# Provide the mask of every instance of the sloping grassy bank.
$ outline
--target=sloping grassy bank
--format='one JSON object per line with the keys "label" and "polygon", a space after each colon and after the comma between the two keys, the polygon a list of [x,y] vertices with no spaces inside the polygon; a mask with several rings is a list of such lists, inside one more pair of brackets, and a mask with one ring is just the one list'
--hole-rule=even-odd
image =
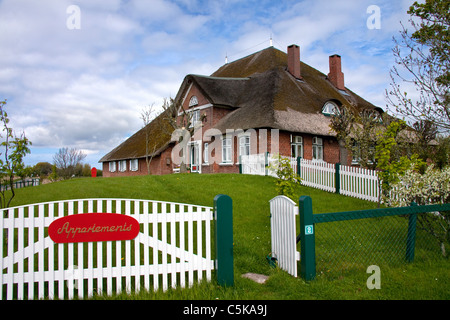
{"label": "sloping grassy bank", "polygon": [[[369,290],[366,285],[367,278],[371,275],[364,272],[354,273],[348,276],[329,278],[319,275],[316,280],[306,283],[301,278],[295,278],[280,270],[271,268],[265,258],[270,252],[270,223],[269,200],[277,195],[273,178],[256,176],[227,174],[209,175],[185,174],[176,175],[111,178],[83,178],[16,190],[17,197],[13,200],[12,206],[25,204],[67,199],[92,198],[127,198],[160,200],[213,206],[213,198],[218,194],[227,194],[233,199],[234,237],[235,283],[234,288],[220,288],[214,282],[198,284],[188,289],[171,289],[164,293],[158,292],[123,293],[113,297],[95,296],[94,299],[234,299],[449,299],[450,278],[448,270],[449,264],[448,258],[430,262],[419,262],[395,268],[381,268],[381,290]],[[297,192],[298,196],[307,195],[312,197],[314,213],[358,210],[375,208],[376,204],[352,198],[320,191],[315,189],[299,186]],[[261,273],[269,276],[269,280],[264,284],[258,284],[240,276],[248,272]]]}

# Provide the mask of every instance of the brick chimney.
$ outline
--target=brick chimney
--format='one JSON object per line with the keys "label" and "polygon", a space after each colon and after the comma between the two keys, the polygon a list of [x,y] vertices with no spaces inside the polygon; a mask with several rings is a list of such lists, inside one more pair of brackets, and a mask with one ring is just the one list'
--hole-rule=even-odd
{"label": "brick chimney", "polygon": [[293,44],[293,45],[288,46],[287,50],[288,58],[288,70],[294,77],[298,79],[302,79],[300,69],[300,49],[298,45]]}
{"label": "brick chimney", "polygon": [[329,57],[329,61],[330,73],[328,74],[328,78],[331,83],[337,88],[341,90],[345,90],[344,79],[344,75],[341,70],[341,56],[340,56],[336,54]]}

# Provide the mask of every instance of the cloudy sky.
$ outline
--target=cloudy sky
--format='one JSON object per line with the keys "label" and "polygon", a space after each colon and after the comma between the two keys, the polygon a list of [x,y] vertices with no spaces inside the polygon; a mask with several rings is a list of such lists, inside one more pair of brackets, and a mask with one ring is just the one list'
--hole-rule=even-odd
{"label": "cloudy sky", "polygon": [[[140,117],[141,110],[151,104],[158,111],[164,98],[175,96],[185,75],[190,73],[209,75],[225,63],[225,56],[232,61],[268,47],[271,36],[275,47],[283,51],[291,44],[298,44],[301,49],[301,60],[324,73],[328,73],[328,55],[341,54],[346,86],[372,103],[385,108],[384,92],[389,86],[389,69],[393,64],[392,39],[401,29],[400,20],[407,24],[408,16],[406,12],[413,1],[372,0],[277,0],[70,0],[0,0],[0,100],[8,99],[6,109],[16,132],[24,131],[33,144],[31,154],[24,160],[29,166],[41,161],[53,162],[52,158],[59,148],[70,147],[81,149],[87,154],[86,163],[99,167],[98,159],[143,126]],[[379,9],[379,25],[374,24],[374,16],[373,6]]]}

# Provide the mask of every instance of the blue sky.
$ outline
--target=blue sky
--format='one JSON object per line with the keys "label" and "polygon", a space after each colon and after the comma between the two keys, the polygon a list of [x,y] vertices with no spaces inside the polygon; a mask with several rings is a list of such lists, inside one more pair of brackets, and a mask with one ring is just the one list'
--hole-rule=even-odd
{"label": "blue sky", "polygon": [[[23,131],[33,143],[32,153],[24,160],[29,166],[41,161],[53,162],[52,157],[60,147],[74,147],[82,150],[88,155],[85,162],[98,167],[98,159],[143,126],[140,117],[141,110],[151,104],[158,111],[164,98],[175,96],[186,73],[210,75],[225,63],[225,55],[231,61],[268,47],[271,35],[275,47],[283,51],[291,44],[298,44],[301,49],[301,60],[324,73],[328,73],[328,56],[336,53],[341,55],[346,86],[369,101],[385,109],[384,91],[389,88],[389,69],[394,63],[391,50],[393,46],[392,36],[397,36],[401,28],[400,21],[407,25],[408,16],[406,12],[413,1],[340,0],[260,1],[221,0],[217,1],[189,0],[0,0],[0,100],[7,99],[7,111],[16,132]],[[380,8],[380,29],[368,29],[367,22],[372,13],[366,11],[371,4]],[[79,16],[67,8],[75,4],[79,9]],[[71,17],[78,17],[79,26],[72,23]]]}

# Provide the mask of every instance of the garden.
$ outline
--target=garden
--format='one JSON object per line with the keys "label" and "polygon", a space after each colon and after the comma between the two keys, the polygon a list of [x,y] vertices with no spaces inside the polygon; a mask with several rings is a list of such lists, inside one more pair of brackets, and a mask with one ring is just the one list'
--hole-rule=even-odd
{"label": "garden", "polygon": [[[271,177],[229,174],[208,175],[186,174],[176,174],[163,176],[149,176],[114,178],[79,178],[17,190],[11,206],[67,199],[100,198],[121,198],[161,200],[209,206],[213,206],[213,198],[218,194],[228,194],[233,201],[234,261],[235,282],[233,287],[219,287],[215,281],[199,283],[185,289],[170,289],[164,292],[156,291],[125,292],[111,296],[99,293],[89,299],[97,299],[143,300],[150,299],[173,300],[295,300],[301,299],[318,300],[367,299],[409,300],[413,299],[440,300],[450,299],[450,276],[448,270],[450,263],[447,257],[434,253],[439,251],[439,242],[431,243],[425,247],[421,247],[413,263],[388,263],[379,265],[381,285],[380,289],[368,289],[367,281],[371,274],[366,271],[369,264],[343,271],[341,267],[329,272],[319,272],[315,280],[306,282],[300,278],[295,278],[268,263],[267,257],[271,252],[269,200],[278,195],[275,185],[276,179]],[[376,208],[378,204],[297,185],[294,192],[298,197],[308,194],[312,199],[314,213],[350,211]],[[321,251],[339,255],[340,246],[335,237],[337,229],[344,228],[338,225],[328,228],[319,245],[326,247]],[[246,273],[262,274],[268,276],[268,280],[262,284],[243,277]],[[361,232],[352,236],[357,238],[367,232],[374,233],[374,227],[367,230],[351,228],[352,232]],[[339,265],[345,265],[345,259],[355,259],[345,251]],[[384,237],[383,247],[389,243],[388,237]],[[385,228],[381,224],[380,233]],[[358,224],[356,219],[352,224]]]}

